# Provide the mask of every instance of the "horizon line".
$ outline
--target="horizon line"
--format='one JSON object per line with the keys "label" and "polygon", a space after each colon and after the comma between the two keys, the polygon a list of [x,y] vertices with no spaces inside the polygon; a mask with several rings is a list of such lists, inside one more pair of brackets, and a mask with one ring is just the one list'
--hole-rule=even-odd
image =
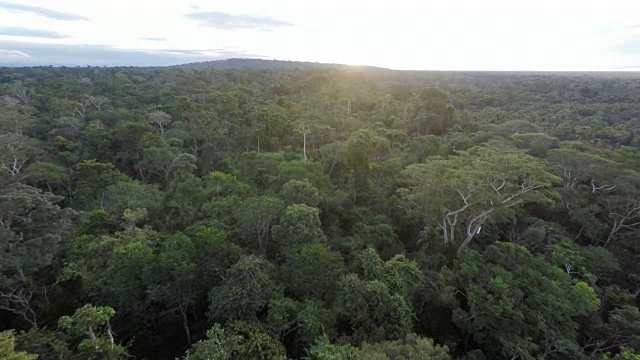
{"label": "horizon line", "polygon": [[312,64],[328,66],[341,66],[357,68],[360,67],[382,70],[408,72],[500,72],[505,73],[505,72],[564,73],[629,73],[640,72],[640,66],[621,69],[589,70],[565,70],[551,69],[547,70],[533,69],[518,69],[514,70],[488,69],[403,69],[363,64],[349,64],[343,63],[321,62],[309,60],[298,60],[254,58],[231,57],[233,58],[215,59],[206,61],[179,63],[171,65],[148,65],[144,66],[136,65],[92,65],[70,64],[66,65],[62,64],[46,64],[30,65],[23,63],[18,63],[6,65],[0,64],[0,69],[11,68],[37,68],[42,67],[65,68],[138,68],[142,69],[149,68],[167,68],[210,63],[215,63],[233,60],[250,60],[264,62],[290,62]]}

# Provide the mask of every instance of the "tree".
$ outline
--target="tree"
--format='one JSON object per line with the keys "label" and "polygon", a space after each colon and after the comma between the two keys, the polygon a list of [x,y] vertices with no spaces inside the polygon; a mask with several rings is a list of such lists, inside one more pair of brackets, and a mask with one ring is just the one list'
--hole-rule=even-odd
{"label": "tree", "polygon": [[38,161],[29,165],[25,173],[26,177],[25,181],[31,185],[38,186],[47,190],[52,193],[59,193],[68,194],[70,186],[70,175],[68,170],[54,163]]}
{"label": "tree", "polygon": [[639,360],[640,358],[640,354],[631,349],[623,347],[621,352],[618,354],[612,356],[608,354],[602,355],[597,359],[601,360]]}
{"label": "tree", "polygon": [[603,188],[604,191],[600,192],[597,197],[597,202],[603,209],[604,220],[609,226],[609,230],[603,245],[608,246],[612,241],[628,238],[633,238],[640,233],[640,181],[638,181],[640,173],[630,170],[621,170],[612,188]]}
{"label": "tree", "polygon": [[277,336],[281,343],[288,344],[289,355],[295,357],[299,354],[304,353],[307,348],[315,342],[317,338],[324,336],[326,331],[332,331],[335,325],[335,313],[320,302],[313,300],[297,301],[284,297],[272,300],[270,303],[266,322],[271,333]]}
{"label": "tree", "polygon": [[606,322],[598,316],[598,320],[594,323],[589,323],[589,331],[584,334],[583,345],[583,349],[591,358],[608,352],[625,351],[625,349],[637,349],[640,345],[640,312],[637,307],[629,305],[624,305],[611,310],[607,315]]}
{"label": "tree", "polygon": [[326,239],[323,233],[319,216],[319,209],[302,204],[295,204],[287,207],[284,211],[280,218],[280,224],[273,226],[272,232],[275,239],[277,239],[281,248],[281,252],[285,253],[306,244],[317,243],[325,243]]}
{"label": "tree", "polygon": [[142,160],[137,165],[139,169],[158,176],[160,181],[164,184],[168,184],[174,175],[181,173],[190,173],[196,171],[196,157],[190,154],[182,152],[179,148],[170,146],[169,144],[162,144],[159,146],[152,146],[143,150]]}
{"label": "tree", "polygon": [[274,197],[264,196],[246,199],[240,207],[236,209],[235,214],[238,221],[237,228],[241,235],[250,243],[252,243],[251,238],[256,239],[256,248],[264,255],[267,250],[270,230],[272,224],[276,221],[284,207],[283,201]]}
{"label": "tree", "polygon": [[285,263],[282,269],[282,276],[287,290],[295,297],[301,299],[321,299],[329,303],[333,301],[338,290],[339,280],[343,274],[343,260],[340,254],[331,250],[325,245],[321,243],[309,243],[292,250],[287,254]]}
{"label": "tree", "polygon": [[207,339],[196,343],[187,354],[184,360],[231,360],[236,359],[259,360],[286,360],[284,347],[277,340],[270,336],[264,328],[258,325],[253,325],[240,322],[235,322],[226,329],[217,324],[207,331]]}
{"label": "tree", "polygon": [[232,360],[235,350],[243,339],[240,335],[227,332],[220,324],[216,324],[206,332],[207,339],[195,343],[187,353],[184,360]]}
{"label": "tree", "polygon": [[0,259],[0,309],[9,311],[20,316],[32,326],[37,327],[37,308],[32,301],[36,293],[43,290],[39,281],[37,274],[51,265],[63,246],[65,238],[73,231],[73,224],[76,213],[70,209],[62,208],[56,204],[62,199],[27,185],[16,183],[0,189],[0,247],[0,251],[3,255]]}
{"label": "tree", "polygon": [[353,343],[357,344],[363,341],[375,341],[401,339],[410,331],[412,311],[401,295],[392,293],[387,285],[378,280],[364,281],[353,275],[348,275],[341,281],[337,302],[338,323],[344,322],[346,333],[350,335]]}
{"label": "tree", "polygon": [[310,161],[305,162],[297,160],[278,163],[277,176],[273,182],[273,189],[276,191],[281,190],[287,182],[294,180],[303,181],[308,180],[311,185],[317,188],[319,192],[325,192],[331,188],[330,180],[323,170],[321,164]]}
{"label": "tree", "polygon": [[[286,120],[287,116],[285,109],[276,104],[271,104],[267,105],[259,105],[255,107],[253,112],[248,116],[251,121],[250,132],[254,135],[256,142],[256,149],[259,154],[263,148],[269,151],[276,151],[279,147],[281,139],[291,133],[291,128]],[[262,138],[262,147],[261,145]]]}
{"label": "tree", "polygon": [[283,185],[281,193],[285,201],[288,205],[299,204],[305,204],[312,207],[317,206],[320,202],[318,189],[311,185],[308,179],[300,180],[294,180],[289,181]]}
{"label": "tree", "polygon": [[539,157],[544,157],[548,152],[551,149],[557,148],[560,140],[545,133],[524,133],[522,134],[515,134],[510,138],[514,139],[519,147],[529,149],[529,154]]}
{"label": "tree", "polygon": [[2,155],[0,155],[0,168],[8,175],[15,178],[23,170],[25,166],[32,158],[40,153],[36,140],[29,136],[29,131],[37,122],[33,115],[34,111],[31,107],[20,105],[5,105],[0,107],[0,147]]}
{"label": "tree", "polygon": [[356,360],[356,350],[354,347],[347,345],[341,345],[331,344],[325,335],[309,348],[307,352],[308,356],[302,359],[309,360]]}
{"label": "tree", "polygon": [[252,256],[244,256],[227,271],[223,283],[213,288],[209,294],[210,305],[208,314],[210,320],[225,323],[238,320],[252,323],[257,321],[260,312],[265,309],[269,301],[280,296],[281,290],[271,276],[272,265],[265,260]]}
{"label": "tree", "polygon": [[[577,318],[595,312],[600,303],[593,288],[581,281],[573,281],[567,273],[528,252],[524,247],[507,243],[497,243],[488,247],[482,252],[468,249],[463,252],[452,270],[446,270],[442,273],[441,298],[448,300],[453,308],[453,321],[462,330],[472,336],[486,354],[493,357],[519,358],[554,357],[575,357],[582,352],[577,342]],[[459,297],[454,296],[456,292],[461,293]]]}
{"label": "tree", "polygon": [[28,105],[32,102],[32,98],[35,94],[35,91],[31,88],[25,85],[23,81],[19,80],[16,80],[5,86],[9,95],[16,99],[22,104]]}
{"label": "tree", "polygon": [[108,97],[100,95],[96,96],[90,96],[88,99],[92,106],[93,105],[98,111],[99,112],[101,112],[104,106],[106,106],[109,102],[110,101]]}
{"label": "tree", "polygon": [[443,159],[435,159],[423,164],[414,164],[407,167],[402,173],[409,187],[399,191],[408,202],[426,221],[428,229],[439,228],[445,244],[456,245],[458,255],[480,232],[485,223],[526,202],[546,200],[541,191],[550,186],[557,178],[546,171],[540,161],[519,151],[482,146],[474,148],[469,152]]}
{"label": "tree", "polygon": [[103,208],[110,214],[120,217],[128,209],[140,209],[144,208],[152,216],[156,214],[161,205],[159,201],[164,195],[159,189],[158,185],[144,184],[138,181],[126,179],[118,181],[114,184],[107,186],[104,190],[104,197],[102,201]]}
{"label": "tree", "polygon": [[91,100],[88,96],[84,95],[80,100],[71,102],[72,103],[74,107],[73,111],[75,117],[76,114],[80,119],[85,120],[87,108],[92,104]]}
{"label": "tree", "polygon": [[148,286],[149,300],[157,304],[161,304],[166,310],[161,313],[166,317],[178,315],[184,331],[187,345],[191,345],[191,332],[189,324],[189,314],[194,312],[194,306],[199,295],[203,295],[207,291],[199,292],[200,288],[196,282],[197,268],[194,242],[184,234],[177,234],[166,239],[162,242],[161,247],[151,264],[151,280]]}
{"label": "tree", "polygon": [[295,129],[296,133],[301,134],[303,139],[303,159],[306,163],[307,159],[307,140],[308,134],[309,136],[312,131],[313,127],[313,123],[307,120],[304,120],[300,121],[296,124]]}
{"label": "tree", "polygon": [[370,168],[370,162],[382,159],[388,153],[390,146],[388,140],[376,134],[373,130],[367,129],[362,129],[352,133],[345,143],[341,153],[341,155],[346,165],[351,169],[353,178],[354,185],[356,189],[368,189],[368,176]]}
{"label": "tree", "polygon": [[77,347],[78,353],[88,359],[122,359],[125,355],[125,348],[116,344],[114,338],[109,320],[116,313],[111,307],[95,307],[89,304],[78,309],[72,316],[64,316],[59,319],[58,325],[70,335],[79,339]]}
{"label": "tree", "polygon": [[448,96],[439,90],[434,88],[426,88],[421,93],[414,103],[410,111],[412,117],[412,121],[409,125],[408,130],[410,134],[417,132],[423,134],[430,134],[441,135],[445,133],[453,126],[454,110],[453,106],[448,103]]}
{"label": "tree", "polygon": [[135,122],[128,121],[124,122],[119,122],[114,129],[114,137],[113,144],[116,154],[113,163],[117,165],[120,170],[131,175],[135,174],[139,174],[141,180],[144,180],[144,174],[141,173],[141,169],[134,167],[141,161],[145,145],[144,140],[146,134],[153,132],[152,128],[147,122]]}
{"label": "tree", "polygon": [[102,163],[92,160],[87,160],[78,164],[75,171],[72,175],[72,198],[79,209],[89,210],[97,208],[104,208],[104,198],[106,189],[109,185],[115,185],[120,174],[115,168],[113,164],[107,163]]}
{"label": "tree", "polygon": [[28,354],[24,352],[15,352],[15,337],[13,331],[4,331],[0,333],[0,358],[6,360],[37,360],[39,355]]}
{"label": "tree", "polygon": [[451,360],[447,346],[436,345],[432,339],[424,338],[418,336],[414,334],[409,334],[405,339],[392,341],[387,341],[373,344],[365,343],[357,350],[355,359],[388,360],[386,359],[409,360]]}
{"label": "tree", "polygon": [[571,149],[558,149],[550,151],[549,158],[550,166],[556,174],[561,177],[563,186],[560,190],[564,207],[561,211],[569,214],[568,219],[574,223],[577,236],[593,242],[608,245],[615,241],[637,235],[640,230],[640,184],[638,180],[639,173],[631,169],[625,168],[620,164],[595,155]]}
{"label": "tree", "polygon": [[112,162],[115,155],[113,144],[114,138],[113,130],[106,126],[100,120],[95,120],[90,122],[83,128],[80,141],[81,141],[84,157],[87,159],[94,159],[99,162]]}
{"label": "tree", "polygon": [[220,198],[232,195],[239,195],[243,196],[247,194],[250,189],[248,185],[240,181],[233,175],[217,171],[215,171],[208,174],[204,177],[204,182],[207,189],[211,194],[213,196]]}
{"label": "tree", "polygon": [[284,161],[282,154],[270,153],[244,152],[237,159],[233,159],[233,164],[234,174],[242,181],[250,184],[258,190],[263,190],[270,187],[279,174],[280,166]]}
{"label": "tree", "polygon": [[149,122],[153,125],[157,126],[161,134],[165,135],[165,130],[171,123],[172,119],[170,115],[162,111],[154,111],[149,114]]}
{"label": "tree", "polygon": [[0,169],[2,169],[5,174],[9,175],[13,178],[16,178],[23,170],[25,166],[37,150],[34,146],[34,140],[24,135],[15,133],[0,133],[0,147],[2,155],[0,155]]}

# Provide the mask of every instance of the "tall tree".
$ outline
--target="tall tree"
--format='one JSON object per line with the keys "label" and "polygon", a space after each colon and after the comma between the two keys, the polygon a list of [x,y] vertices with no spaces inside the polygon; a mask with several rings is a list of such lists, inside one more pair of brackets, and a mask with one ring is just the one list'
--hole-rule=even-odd
{"label": "tall tree", "polygon": [[510,210],[526,202],[535,201],[544,201],[543,190],[549,187],[557,178],[546,170],[540,161],[519,151],[482,146],[472,149],[466,153],[444,159],[435,159],[423,164],[412,164],[402,172],[410,188],[399,191],[418,214],[426,220],[427,229],[432,230],[439,229],[445,244],[456,245],[458,254],[480,233],[483,225]]}

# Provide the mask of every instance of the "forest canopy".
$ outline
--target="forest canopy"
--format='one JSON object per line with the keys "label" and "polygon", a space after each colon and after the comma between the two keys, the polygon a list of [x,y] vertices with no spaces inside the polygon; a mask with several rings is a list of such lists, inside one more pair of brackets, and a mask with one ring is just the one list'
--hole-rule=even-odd
{"label": "forest canopy", "polygon": [[168,68],[0,68],[0,358],[5,359],[178,359],[187,360],[506,359],[640,359],[640,81],[631,73],[536,73],[408,72],[343,66],[287,64],[214,68],[203,65]]}

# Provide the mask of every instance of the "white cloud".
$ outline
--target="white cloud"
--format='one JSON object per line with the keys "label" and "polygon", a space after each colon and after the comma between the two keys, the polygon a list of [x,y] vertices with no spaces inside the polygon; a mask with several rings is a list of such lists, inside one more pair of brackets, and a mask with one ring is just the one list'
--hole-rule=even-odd
{"label": "white cloud", "polygon": [[62,12],[42,7],[19,4],[4,1],[0,1],[0,8],[2,8],[14,11],[33,13],[42,16],[53,19],[60,20],[68,21],[89,20],[82,16],[75,14]]}
{"label": "white cloud", "polygon": [[35,29],[24,28],[18,27],[8,27],[0,26],[0,35],[8,36],[21,37],[43,38],[56,39],[61,39],[68,38],[68,36],[59,33],[55,31]]}
{"label": "white cloud", "polygon": [[155,50],[133,49],[125,49],[109,46],[85,45],[68,45],[10,41],[0,40],[0,49],[8,49],[5,63],[33,65],[82,66],[86,65],[95,66],[164,66],[223,59],[231,57],[261,57],[241,50],[224,49],[189,50],[169,49]]}
{"label": "white cloud", "polygon": [[157,41],[162,42],[167,40],[167,38],[165,37],[142,37],[141,40],[152,41]]}
{"label": "white cloud", "polygon": [[201,25],[210,27],[215,29],[226,30],[259,29],[266,29],[275,27],[290,26],[293,24],[282,21],[266,17],[260,17],[248,15],[237,15],[216,11],[210,11],[206,12],[197,12],[184,15],[189,19],[198,21]]}
{"label": "white cloud", "polygon": [[[320,1],[246,0],[223,1],[213,0],[120,0],[98,1],[54,0],[19,0],[26,6],[51,9],[70,14],[81,14],[92,21],[61,21],[26,12],[12,13],[0,10],[0,23],[8,27],[35,27],[71,36],[66,39],[39,39],[44,43],[71,45],[108,45],[121,49],[163,50],[172,49],[195,52],[201,49],[238,49],[246,53],[281,59],[373,65],[401,69],[470,70],[611,70],[638,64],[637,56],[618,50],[640,34],[637,15],[640,11],[640,1],[620,0],[447,0],[326,0]],[[149,41],[148,38],[166,38],[166,41]],[[192,20],[184,15],[200,13]]]}
{"label": "white cloud", "polygon": [[15,62],[29,60],[31,57],[26,53],[16,50],[12,50],[0,49],[0,62]]}

